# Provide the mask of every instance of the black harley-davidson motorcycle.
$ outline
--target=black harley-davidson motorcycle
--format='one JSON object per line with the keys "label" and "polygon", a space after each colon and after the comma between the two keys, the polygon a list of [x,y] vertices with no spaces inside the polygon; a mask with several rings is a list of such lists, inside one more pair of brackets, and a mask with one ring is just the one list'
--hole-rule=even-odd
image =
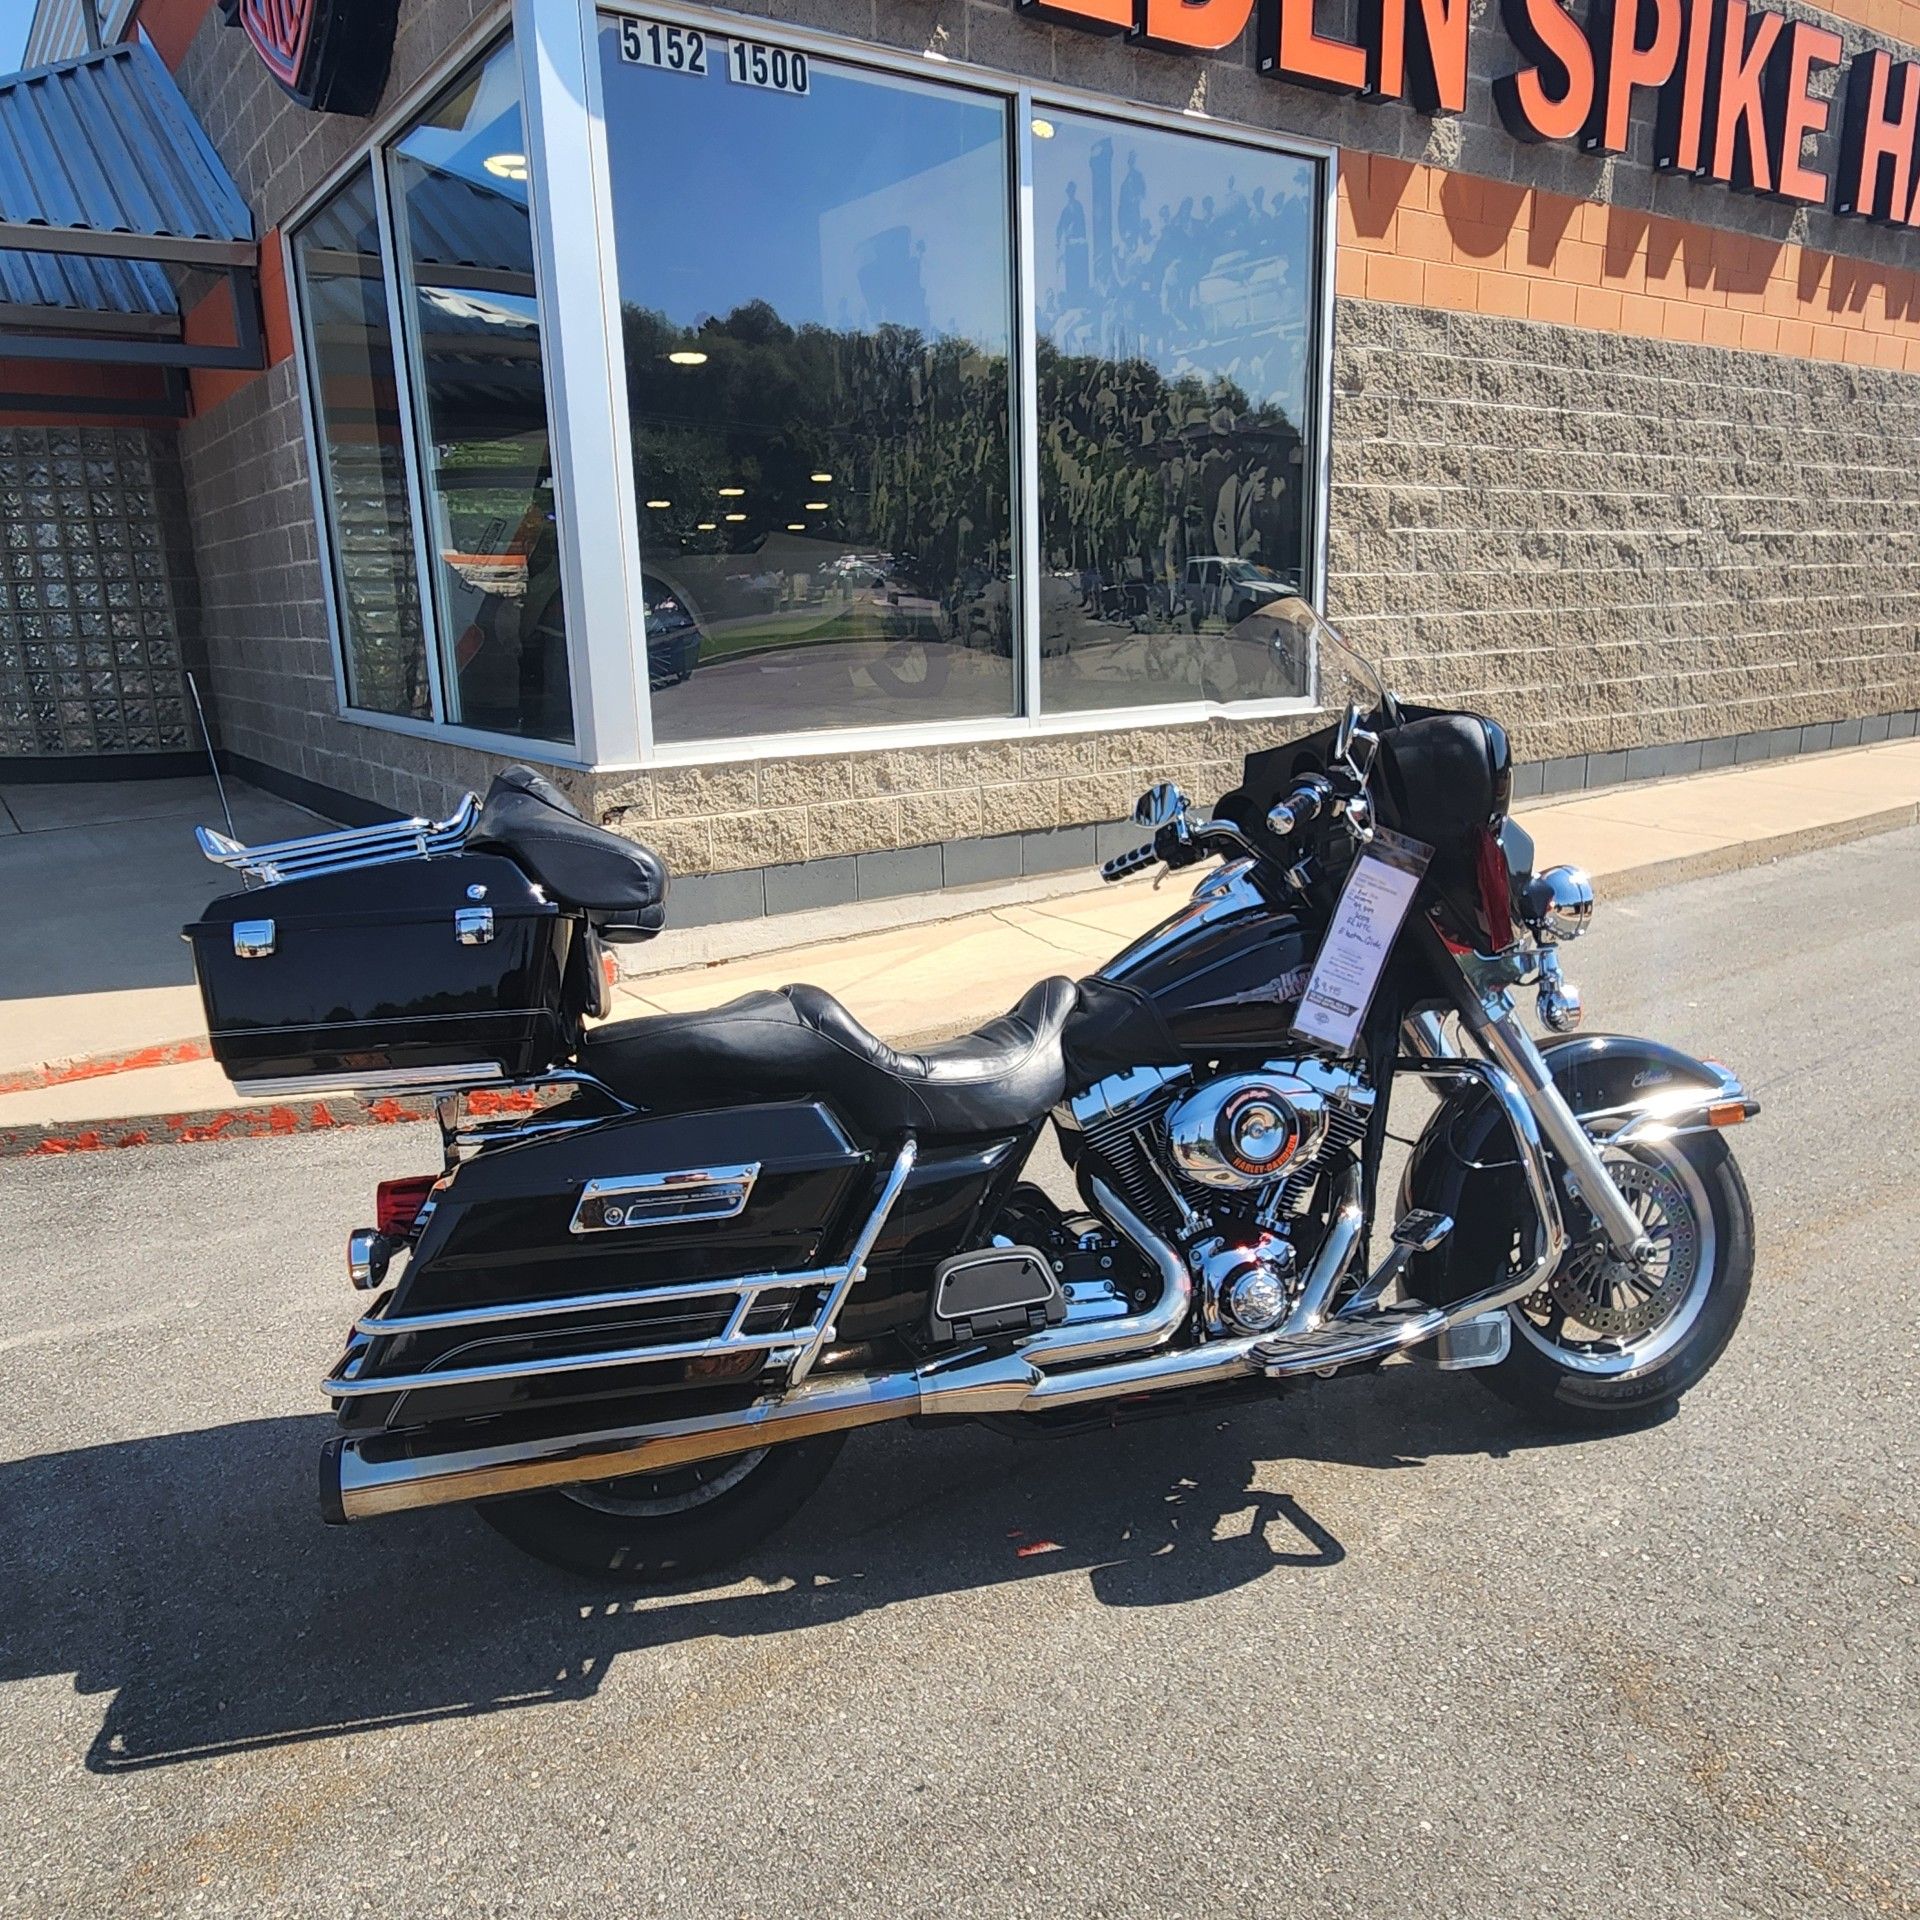
{"label": "black harley-davidson motorcycle", "polygon": [[[1241,784],[1204,817],[1172,786],[1144,794],[1135,817],[1151,840],[1105,866],[1106,877],[1215,861],[1184,906],[1086,980],[1045,979],[1004,1016],[949,1044],[897,1052],[816,987],[754,993],[707,1011],[608,1022],[607,946],[661,929],[668,876],[650,850],[586,823],[543,778],[516,767],[445,823],[406,822],[255,848],[201,828],[203,849],[250,880],[190,928],[215,1053],[240,1087],[434,1093],[445,1147],[440,1171],[380,1184],[376,1224],[350,1236],[348,1270],[369,1298],[325,1387],[340,1421],[321,1459],[321,1507],[332,1522],[465,1501],[518,1546],[570,1568],[645,1582],[721,1564],[781,1524],[821,1481],[850,1429],[904,1419],[976,1419],[1024,1430],[1076,1429],[1407,1360],[1465,1370],[1542,1420],[1604,1430],[1668,1409],[1722,1353],[1744,1309],[1754,1256],[1751,1206],[1723,1132],[1759,1110],[1731,1072],[1652,1040],[1584,1034],[1559,951],[1588,924],[1593,890],[1576,868],[1535,869],[1530,839],[1509,817],[1509,744],[1490,720],[1402,703],[1298,600],[1286,609],[1338,724],[1246,760]],[[1377,1193],[1393,1094],[1418,1079],[1431,1107],[1390,1211]],[[1022,1173],[1051,1124],[1081,1203],[1063,1207]],[[1530,1039],[1512,996],[1531,984],[1549,1039]]]}

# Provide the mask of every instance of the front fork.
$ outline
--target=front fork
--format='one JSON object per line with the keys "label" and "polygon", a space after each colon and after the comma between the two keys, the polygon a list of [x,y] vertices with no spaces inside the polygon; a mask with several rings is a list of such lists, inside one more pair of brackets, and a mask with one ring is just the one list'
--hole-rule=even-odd
{"label": "front fork", "polygon": [[[1449,969],[1459,989],[1451,995],[1465,1030],[1488,1060],[1511,1076],[1535,1119],[1542,1136],[1566,1166],[1575,1192],[1596,1218],[1615,1256],[1642,1266],[1655,1254],[1641,1221],[1621,1193],[1582,1124],[1556,1086],[1547,1063],[1518,1018],[1510,996],[1502,986],[1484,990],[1461,963],[1459,970]],[[1428,1013],[1410,1017],[1408,1038],[1419,1055],[1442,1060],[1450,1051],[1438,1016]]]}

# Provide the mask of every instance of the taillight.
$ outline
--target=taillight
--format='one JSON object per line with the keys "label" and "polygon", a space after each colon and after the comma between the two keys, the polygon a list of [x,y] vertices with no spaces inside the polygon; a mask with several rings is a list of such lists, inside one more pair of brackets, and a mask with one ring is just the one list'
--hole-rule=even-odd
{"label": "taillight", "polygon": [[439,1175],[423,1175],[379,1182],[376,1194],[376,1218],[378,1231],[400,1241],[410,1237],[420,1214],[438,1181]]}
{"label": "taillight", "polygon": [[1476,847],[1476,880],[1483,928],[1489,940],[1488,953],[1499,953],[1512,945],[1514,940],[1511,906],[1511,877],[1505,853],[1495,832],[1484,826],[1479,829]]}

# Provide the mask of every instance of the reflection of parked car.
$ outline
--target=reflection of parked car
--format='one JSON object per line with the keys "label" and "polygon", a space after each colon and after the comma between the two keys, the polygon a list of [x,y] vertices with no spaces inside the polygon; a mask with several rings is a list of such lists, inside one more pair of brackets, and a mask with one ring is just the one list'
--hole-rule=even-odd
{"label": "reflection of parked car", "polygon": [[1282,574],[1251,561],[1231,556],[1190,557],[1182,581],[1189,623],[1197,630],[1202,621],[1218,619],[1230,628],[1274,601],[1299,593],[1298,576]]}
{"label": "reflection of parked car", "polygon": [[650,687],[657,689],[678,685],[689,679],[698,661],[703,637],[696,621],[677,596],[668,591],[651,591],[645,603],[646,638]]}

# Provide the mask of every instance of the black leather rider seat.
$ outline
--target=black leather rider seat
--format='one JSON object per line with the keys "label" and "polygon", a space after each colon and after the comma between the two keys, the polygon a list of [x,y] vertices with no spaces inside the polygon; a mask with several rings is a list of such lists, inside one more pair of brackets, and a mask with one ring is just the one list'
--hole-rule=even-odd
{"label": "black leather rider seat", "polygon": [[974,1134],[1014,1130],[1044,1115],[1064,1095],[1065,1077],[1061,1033],[1078,1000],[1074,982],[1058,976],[1036,984],[1010,1012],[957,1039],[910,1053],[898,1052],[863,1027],[831,994],[807,985],[755,992],[710,1010],[654,1016],[607,1025],[587,1034],[581,1065],[622,1096],[653,1110],[689,1110],[731,1101],[820,1097],[849,1123],[870,1133]]}

